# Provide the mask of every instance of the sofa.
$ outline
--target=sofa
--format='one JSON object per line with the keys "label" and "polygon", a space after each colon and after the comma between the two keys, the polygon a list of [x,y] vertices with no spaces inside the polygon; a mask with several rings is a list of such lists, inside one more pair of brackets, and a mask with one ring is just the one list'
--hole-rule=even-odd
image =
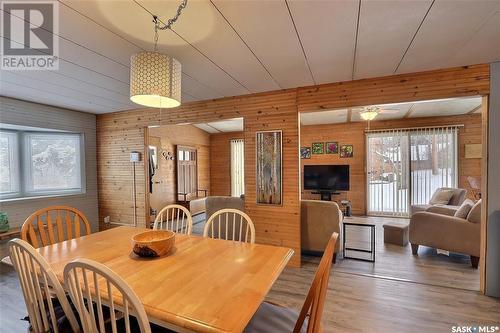
{"label": "sofa", "polygon": [[[303,252],[311,254],[322,254],[333,232],[341,233],[341,224],[343,219],[343,215],[337,203],[332,201],[305,200],[301,200],[301,247]],[[334,254],[334,261],[335,263],[337,253],[340,251],[341,240],[336,243]]]}
{"label": "sofa", "polygon": [[[439,188],[435,191],[428,204],[418,205],[411,205],[410,210],[412,215],[418,212],[430,212],[452,216],[453,216],[460,206],[466,198],[467,193],[467,189],[442,187],[443,188]],[[451,197],[446,201],[448,202],[439,201],[439,195],[445,191],[451,191],[452,193]]]}
{"label": "sofa", "polygon": [[210,196],[205,199],[205,206],[206,220],[216,212],[222,209],[232,208],[233,209],[237,209],[244,212],[245,210],[245,204],[244,199],[240,197],[220,196]]}
{"label": "sofa", "polygon": [[474,268],[478,267],[480,252],[480,235],[481,213],[481,200],[475,203],[467,214],[465,218],[426,211],[417,212],[412,215],[409,226],[409,240],[411,244],[413,254],[417,256],[419,245],[470,255],[471,259],[471,263]]}

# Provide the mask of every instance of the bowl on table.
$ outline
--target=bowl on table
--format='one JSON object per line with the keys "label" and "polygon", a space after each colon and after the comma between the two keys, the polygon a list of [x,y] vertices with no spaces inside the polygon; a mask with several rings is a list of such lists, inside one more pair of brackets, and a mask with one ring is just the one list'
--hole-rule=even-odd
{"label": "bowl on table", "polygon": [[133,252],[141,257],[157,257],[165,255],[171,250],[174,244],[175,238],[175,233],[171,231],[165,230],[152,230],[137,234],[132,237]]}

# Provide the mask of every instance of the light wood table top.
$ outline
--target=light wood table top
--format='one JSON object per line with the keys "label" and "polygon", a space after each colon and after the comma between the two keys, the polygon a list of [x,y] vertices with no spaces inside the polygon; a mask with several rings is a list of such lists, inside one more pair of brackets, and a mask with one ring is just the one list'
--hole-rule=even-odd
{"label": "light wood table top", "polygon": [[48,260],[60,281],[63,282],[63,268],[69,262],[78,258],[87,258],[104,264],[114,271],[125,280],[138,295],[151,321],[170,328],[201,332],[241,332],[249,321],[292,256],[293,250],[287,248],[211,239],[196,236],[176,235],[175,246],[168,256],[159,258],[143,259],[132,253],[131,239],[133,235],[147,230],[124,226],[39,248],[39,252]]}

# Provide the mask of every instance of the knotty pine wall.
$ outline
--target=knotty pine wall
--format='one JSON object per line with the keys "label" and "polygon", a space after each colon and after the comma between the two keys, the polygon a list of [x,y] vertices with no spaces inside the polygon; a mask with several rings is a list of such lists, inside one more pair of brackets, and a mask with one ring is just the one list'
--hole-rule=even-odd
{"label": "knotty pine wall", "polygon": [[[133,220],[132,175],[128,153],[132,150],[144,151],[144,126],[162,124],[198,123],[240,117],[244,117],[246,202],[246,208],[256,225],[257,242],[287,246],[296,250],[291,264],[297,266],[300,262],[299,154],[299,140],[298,113],[354,106],[476,95],[487,95],[489,91],[489,65],[473,65],[454,68],[329,84],[188,103],[184,103],[178,108],[161,111],[157,109],[143,109],[97,115],[99,195],[99,206],[100,222],[107,214],[116,222],[129,223]],[[255,202],[255,131],[282,129],[284,137],[283,147],[284,151],[283,161],[284,179],[283,185],[284,203],[280,207],[258,206]],[[143,161],[137,174],[138,210],[139,225],[145,225],[145,173]]]}
{"label": "knotty pine wall", "polygon": [[176,160],[166,160],[161,154],[162,151],[171,152],[175,157],[177,145],[188,146],[193,147],[197,149],[198,180],[198,188],[210,191],[210,135],[206,132],[192,125],[168,125],[148,129],[149,137],[149,145],[153,145],[157,146],[158,152],[158,167],[152,181],[161,183],[153,183],[153,193],[149,194],[150,206],[158,211],[162,208],[177,201],[177,191]]}
{"label": "knotty pine wall", "polygon": [[[340,154],[327,154],[311,155],[311,159],[301,159],[301,173],[304,165],[319,164],[350,164],[350,190],[337,197],[332,198],[340,200],[346,198],[352,201],[354,214],[362,215],[366,214],[366,145],[365,136],[366,122],[355,122],[351,123],[300,126],[301,146],[311,147],[313,142],[322,142],[337,141],[339,145],[352,144],[354,149],[353,158],[340,158]],[[481,159],[465,159],[465,145],[481,143],[481,114],[468,115],[448,117],[428,117],[379,121],[372,121],[370,127],[372,129],[389,129],[434,126],[463,124],[458,133],[458,147],[459,187],[470,189],[467,180],[467,176],[472,176],[481,180]],[[302,198],[309,199],[319,199],[319,195],[302,190]]]}
{"label": "knotty pine wall", "polygon": [[244,139],[244,132],[232,132],[228,133],[210,134],[210,155],[214,157],[210,159],[210,195],[219,196],[230,196],[231,194],[230,172],[231,166],[231,161],[230,140],[235,139]]}

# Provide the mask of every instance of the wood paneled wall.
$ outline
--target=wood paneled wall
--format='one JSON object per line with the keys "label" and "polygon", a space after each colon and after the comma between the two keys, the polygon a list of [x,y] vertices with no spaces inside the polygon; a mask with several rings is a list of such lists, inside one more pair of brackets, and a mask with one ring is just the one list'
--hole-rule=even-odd
{"label": "wood paneled wall", "polygon": [[[384,103],[489,94],[489,65],[475,65],[448,69],[353,81],[255,94],[182,104],[179,108],[164,110],[143,109],[99,115],[97,119],[98,144],[100,205],[100,217],[110,215],[113,220],[127,222],[132,220],[131,164],[128,160],[128,153],[132,150],[144,151],[144,127],[149,125],[164,124],[196,123],[243,117],[245,122],[244,136],[245,140],[246,198],[246,207],[255,223],[257,230],[257,242],[291,246],[296,252],[291,264],[298,265],[300,261],[300,252],[299,161],[298,111],[307,112],[328,109]],[[255,205],[255,164],[254,158],[255,130],[283,129],[284,138],[284,204],[280,207],[259,206]],[[145,218],[144,203],[144,170],[137,173],[138,189],[139,224],[144,225]]]}
{"label": "wood paneled wall", "polygon": [[[327,154],[311,155],[311,159],[301,159],[301,172],[303,172],[303,166],[311,164],[350,164],[350,191],[342,194],[337,199],[347,198],[352,202],[354,214],[366,215],[366,147],[365,136],[366,122],[354,122],[350,123],[306,126],[300,126],[301,146],[311,146],[313,142],[320,142],[337,141],[339,145],[352,144],[354,149],[353,158],[340,158],[340,154]],[[463,124],[458,133],[459,169],[459,187],[470,189],[466,177],[471,176],[481,179],[481,159],[465,159],[465,144],[481,143],[481,114],[446,117],[432,117],[376,121],[371,122],[371,129],[389,129],[419,127]],[[319,199],[319,195],[313,194],[309,191],[301,191],[302,198],[311,199]]]}
{"label": "wood paneled wall", "polygon": [[198,188],[203,189],[210,190],[210,135],[206,132],[192,125],[168,125],[149,129],[149,145],[155,145],[159,148],[158,153],[158,167],[153,178],[153,182],[161,182],[153,184],[153,192],[149,196],[149,203],[151,207],[158,210],[169,204],[177,202],[177,194],[176,160],[166,160],[161,154],[162,151],[171,152],[175,157],[177,145],[189,146],[197,149],[198,179]]}
{"label": "wood paneled wall", "polygon": [[232,132],[228,133],[210,134],[210,154],[213,158],[210,159],[210,182],[211,186],[210,191],[210,195],[219,196],[230,196],[231,194],[230,170],[231,166],[231,161],[230,140],[235,139],[244,139],[244,132]]}

